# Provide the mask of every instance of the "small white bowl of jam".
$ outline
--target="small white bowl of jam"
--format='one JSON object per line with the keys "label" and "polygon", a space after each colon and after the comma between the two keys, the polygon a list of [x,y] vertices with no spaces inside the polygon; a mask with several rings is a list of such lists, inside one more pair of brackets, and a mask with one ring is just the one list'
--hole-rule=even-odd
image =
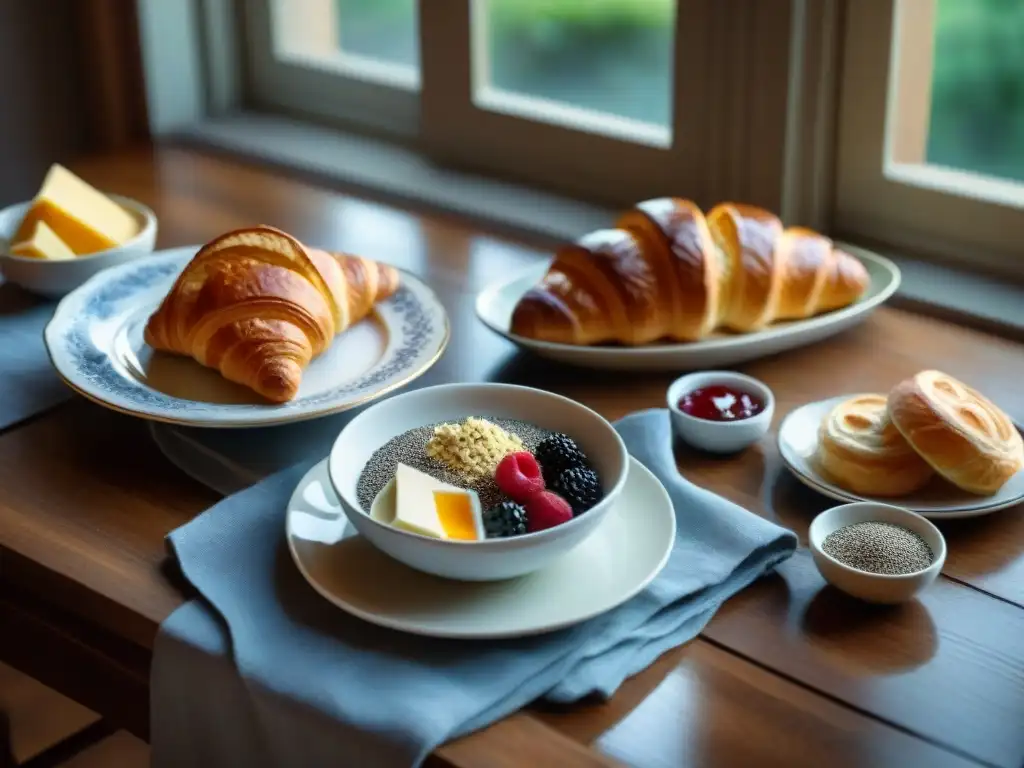
{"label": "small white bowl of jam", "polygon": [[685,375],[675,380],[668,390],[667,399],[674,433],[677,437],[693,447],[713,453],[731,453],[739,451],[756,442],[769,431],[774,411],[775,400],[771,390],[763,383],[751,377],[731,371],[706,371]]}

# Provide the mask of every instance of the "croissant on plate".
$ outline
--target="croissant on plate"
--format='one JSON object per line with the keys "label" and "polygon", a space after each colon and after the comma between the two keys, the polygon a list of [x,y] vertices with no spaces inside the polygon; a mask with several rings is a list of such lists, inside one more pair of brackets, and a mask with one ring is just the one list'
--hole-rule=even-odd
{"label": "croissant on plate", "polygon": [[660,198],[641,202],[620,217],[615,228],[595,231],[560,249],[544,278],[521,298],[514,309],[510,329],[513,334],[543,341],[577,345],[613,343],[637,346],[660,340],[697,341],[722,328],[741,333],[758,331],[778,320],[805,318],[854,303],[869,286],[869,275],[858,259],[834,247],[831,239],[802,227],[784,227],[776,215],[748,204],[726,203],[715,206],[706,216],[694,202],[678,198]]}
{"label": "croissant on plate", "polygon": [[202,247],[185,268],[145,327],[145,343],[158,350],[190,356],[205,366],[219,370],[225,378],[248,387],[269,400],[282,403],[296,396],[305,367],[332,344],[334,337],[367,315],[375,303],[392,295],[398,289],[399,277],[395,268],[355,256],[310,249],[291,236],[272,227],[261,226],[228,232]]}

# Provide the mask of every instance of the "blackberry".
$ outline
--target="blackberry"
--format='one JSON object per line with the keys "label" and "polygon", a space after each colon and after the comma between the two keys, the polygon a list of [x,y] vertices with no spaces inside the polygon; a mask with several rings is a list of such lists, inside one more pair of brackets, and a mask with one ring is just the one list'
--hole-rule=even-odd
{"label": "blackberry", "polygon": [[572,439],[563,433],[556,433],[542,440],[537,446],[534,455],[541,466],[545,481],[550,487],[564,470],[579,467],[589,468],[588,458]]}
{"label": "blackberry", "polygon": [[512,501],[504,501],[489,509],[483,513],[483,520],[487,538],[496,538],[522,535],[527,532],[527,514],[524,506]]}
{"label": "blackberry", "polygon": [[602,489],[597,474],[588,467],[573,467],[562,471],[552,485],[551,490],[565,499],[572,508],[574,516],[582,514],[597,504],[603,496]]}

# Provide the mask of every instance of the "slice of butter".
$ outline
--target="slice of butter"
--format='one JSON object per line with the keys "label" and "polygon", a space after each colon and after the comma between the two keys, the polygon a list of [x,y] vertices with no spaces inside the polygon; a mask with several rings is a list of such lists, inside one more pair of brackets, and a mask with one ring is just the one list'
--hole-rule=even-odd
{"label": "slice of butter", "polygon": [[442,482],[421,471],[399,462],[395,476],[395,513],[391,524],[396,527],[423,535],[441,539],[476,540],[484,538],[484,531],[479,500],[475,492]]}
{"label": "slice of butter", "polygon": [[49,260],[68,260],[76,258],[75,254],[45,222],[40,219],[28,240],[14,243],[9,250],[12,255]]}
{"label": "slice of butter", "polygon": [[419,534],[443,539],[448,538],[433,500],[433,491],[446,489],[446,484],[410,466],[400,463],[396,466],[395,481],[395,514],[392,525]]}
{"label": "slice of butter", "polygon": [[17,243],[30,240],[39,222],[44,222],[76,255],[84,255],[118,246],[135,237],[139,230],[139,223],[132,214],[59,164],[53,164],[49,170],[39,191],[12,240]]}

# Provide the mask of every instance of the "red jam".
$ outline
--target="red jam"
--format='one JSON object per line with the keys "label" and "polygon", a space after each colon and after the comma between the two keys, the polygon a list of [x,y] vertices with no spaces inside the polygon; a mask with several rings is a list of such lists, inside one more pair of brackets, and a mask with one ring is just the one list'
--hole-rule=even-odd
{"label": "red jam", "polygon": [[764,403],[758,398],[746,392],[722,385],[710,385],[689,392],[679,400],[678,407],[685,413],[696,418],[713,421],[736,421],[750,418],[764,411]]}

